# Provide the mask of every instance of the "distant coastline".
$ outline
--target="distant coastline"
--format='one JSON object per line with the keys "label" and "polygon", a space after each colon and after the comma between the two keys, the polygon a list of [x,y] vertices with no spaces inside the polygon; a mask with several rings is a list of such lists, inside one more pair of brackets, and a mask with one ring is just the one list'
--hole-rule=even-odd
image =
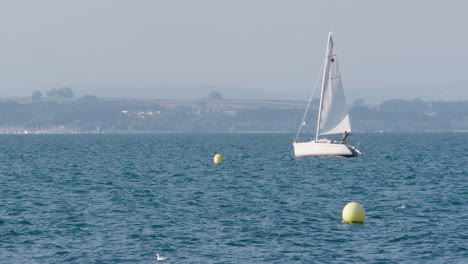
{"label": "distant coastline", "polygon": [[[100,98],[93,96],[66,98],[44,98],[37,100],[30,98],[4,98],[0,100],[0,134],[57,134],[146,133],[283,133],[296,133],[307,102],[287,100],[202,99],[190,100],[156,99]],[[369,105],[362,98],[351,103],[349,107],[354,133],[382,133],[405,132],[417,133],[428,132],[454,132],[461,133],[468,132],[468,101],[457,101],[445,102],[441,101],[403,100],[396,99],[384,101],[378,105]],[[318,106],[314,100],[309,115],[308,128],[313,131],[316,123],[314,119]]]}

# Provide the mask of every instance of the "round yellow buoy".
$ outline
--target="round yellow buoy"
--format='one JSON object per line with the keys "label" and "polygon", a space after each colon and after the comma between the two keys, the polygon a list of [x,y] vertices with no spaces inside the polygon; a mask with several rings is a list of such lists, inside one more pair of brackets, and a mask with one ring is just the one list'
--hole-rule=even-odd
{"label": "round yellow buoy", "polygon": [[344,207],[342,212],[343,222],[346,223],[363,223],[365,218],[365,211],[362,205],[356,202],[350,202]]}
{"label": "round yellow buoy", "polygon": [[216,154],[214,157],[214,163],[221,163],[225,160],[224,159],[223,155],[219,154]]}

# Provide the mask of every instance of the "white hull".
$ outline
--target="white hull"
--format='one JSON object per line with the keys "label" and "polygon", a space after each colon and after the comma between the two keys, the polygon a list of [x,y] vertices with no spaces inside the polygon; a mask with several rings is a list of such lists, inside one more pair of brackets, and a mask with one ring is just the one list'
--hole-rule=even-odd
{"label": "white hull", "polygon": [[[351,125],[346,103],[345,95],[341,76],[338,64],[338,59],[331,32],[329,34],[325,58],[323,65],[323,75],[316,130],[315,136],[316,140],[305,142],[298,142],[300,133],[305,128],[310,129],[306,124],[307,114],[310,108],[314,92],[310,96],[307,107],[296,137],[296,141],[293,143],[294,149],[295,157],[320,156],[338,156],[351,157],[358,156],[360,152],[356,147],[346,144],[347,137],[352,133]],[[343,134],[341,141],[336,141],[324,138],[318,139],[320,136],[331,135],[338,135]]]}
{"label": "white hull", "polygon": [[356,156],[359,152],[355,147],[344,144],[343,143],[329,140],[318,140],[320,141],[300,142],[293,142],[295,157],[320,156],[338,156],[351,157]]}

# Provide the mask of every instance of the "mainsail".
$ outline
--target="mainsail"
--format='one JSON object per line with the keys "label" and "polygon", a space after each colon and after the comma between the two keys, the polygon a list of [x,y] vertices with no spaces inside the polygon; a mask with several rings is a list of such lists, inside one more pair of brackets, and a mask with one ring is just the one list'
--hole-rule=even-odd
{"label": "mainsail", "polygon": [[[330,32],[328,40],[325,59],[321,68],[323,76],[320,97],[320,104],[318,113],[317,128],[315,140],[307,141],[303,141],[299,139],[299,134],[304,126],[307,128],[305,122],[314,92],[311,95],[302,121],[296,138],[293,143],[295,157],[322,156],[333,156],[354,157],[361,153],[356,147],[347,144],[347,136],[351,131],[350,119],[348,114],[342,80],[340,74],[336,52]],[[339,134],[344,133],[341,141],[318,137],[322,135]],[[317,85],[314,85],[314,91]]]}
{"label": "mainsail", "polygon": [[338,65],[338,62],[332,38],[330,33],[326,58],[323,79],[321,97],[321,101],[319,113],[318,127],[317,131],[318,135],[339,134],[345,132],[351,132],[351,128],[342,81]]}

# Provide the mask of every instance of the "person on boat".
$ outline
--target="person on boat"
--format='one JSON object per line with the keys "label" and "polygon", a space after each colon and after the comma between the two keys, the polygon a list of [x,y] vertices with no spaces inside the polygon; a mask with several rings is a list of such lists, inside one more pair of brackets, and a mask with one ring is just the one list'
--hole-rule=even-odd
{"label": "person on boat", "polygon": [[350,133],[349,133],[346,131],[344,131],[342,138],[342,143],[345,144],[346,144],[346,142],[347,138]]}

